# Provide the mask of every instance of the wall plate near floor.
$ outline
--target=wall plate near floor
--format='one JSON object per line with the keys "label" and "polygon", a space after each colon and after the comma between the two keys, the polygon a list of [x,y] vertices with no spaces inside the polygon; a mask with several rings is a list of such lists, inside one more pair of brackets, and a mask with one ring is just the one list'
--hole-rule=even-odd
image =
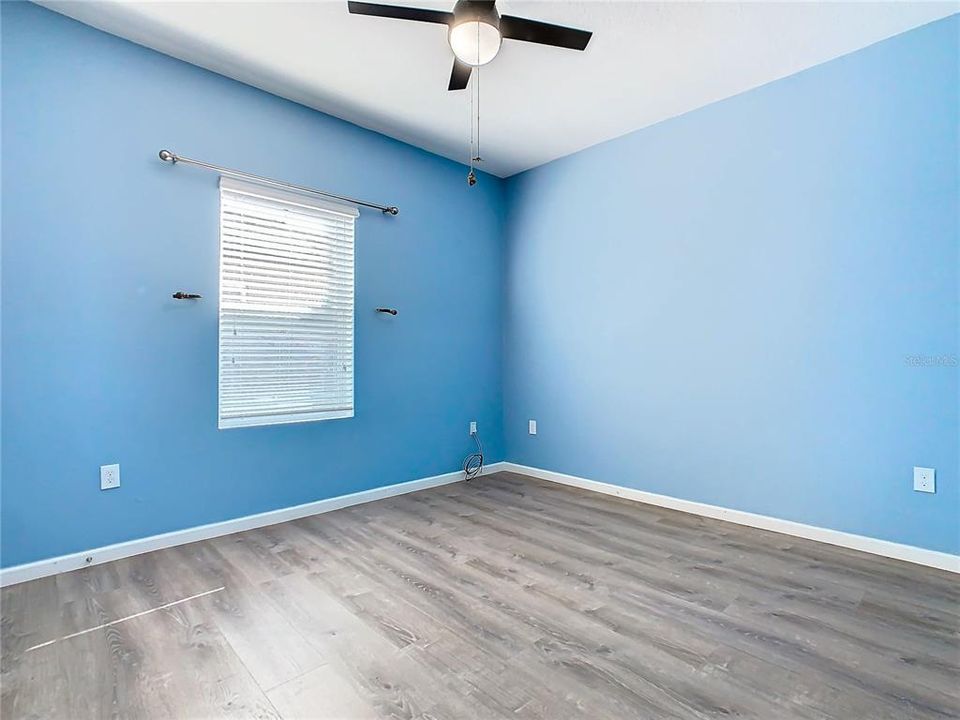
{"label": "wall plate near floor", "polygon": [[528,421],[528,433],[531,435],[537,435],[537,421],[532,419]]}
{"label": "wall plate near floor", "polygon": [[931,468],[918,467],[914,467],[914,490],[920,492],[935,493],[935,469]]}
{"label": "wall plate near floor", "polygon": [[119,464],[112,464],[100,466],[100,489],[104,490],[116,488],[120,487],[120,468]]}

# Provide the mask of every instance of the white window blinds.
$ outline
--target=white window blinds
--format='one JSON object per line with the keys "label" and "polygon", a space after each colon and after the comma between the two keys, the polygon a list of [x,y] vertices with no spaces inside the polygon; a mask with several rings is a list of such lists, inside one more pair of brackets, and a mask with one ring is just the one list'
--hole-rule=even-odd
{"label": "white window blinds", "polygon": [[220,188],[219,428],[227,428],[353,417],[354,261],[354,226],[356,209],[222,177]]}

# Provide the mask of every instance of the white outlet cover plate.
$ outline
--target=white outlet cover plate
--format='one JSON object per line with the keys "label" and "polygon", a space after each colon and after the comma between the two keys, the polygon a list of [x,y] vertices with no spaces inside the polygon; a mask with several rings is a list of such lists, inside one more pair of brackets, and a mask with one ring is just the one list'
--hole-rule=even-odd
{"label": "white outlet cover plate", "polygon": [[914,467],[914,490],[920,492],[935,493],[935,469],[931,468],[918,467]]}
{"label": "white outlet cover plate", "polygon": [[116,488],[120,486],[120,468],[119,464],[112,464],[100,466],[100,489],[104,490]]}
{"label": "white outlet cover plate", "polygon": [[469,424],[469,433],[472,435],[477,433],[477,422],[472,420]]}
{"label": "white outlet cover plate", "polygon": [[530,435],[537,435],[537,420],[528,420],[528,431]]}

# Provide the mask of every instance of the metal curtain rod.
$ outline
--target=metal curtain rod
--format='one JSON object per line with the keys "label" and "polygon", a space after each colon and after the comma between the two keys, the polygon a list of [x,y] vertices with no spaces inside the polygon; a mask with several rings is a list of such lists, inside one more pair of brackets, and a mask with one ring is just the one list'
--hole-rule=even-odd
{"label": "metal curtain rod", "polygon": [[164,149],[159,152],[159,158],[164,162],[189,164],[218,172],[222,175],[249,180],[277,187],[290,189],[347,202],[353,204],[379,210],[385,214],[398,215],[399,209],[395,206],[385,206],[303,186],[271,179],[240,171],[234,170],[175,154],[171,151]]}

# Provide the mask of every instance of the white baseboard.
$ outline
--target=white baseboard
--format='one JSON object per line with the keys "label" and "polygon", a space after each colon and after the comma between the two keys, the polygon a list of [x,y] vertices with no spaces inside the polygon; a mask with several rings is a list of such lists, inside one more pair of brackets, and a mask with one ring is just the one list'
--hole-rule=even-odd
{"label": "white baseboard", "polygon": [[553,482],[624,498],[648,504],[816,541],[948,571],[960,574],[960,556],[946,553],[771,517],[672,497],[508,462],[499,463],[499,469],[522,474]]}
{"label": "white baseboard", "polygon": [[[463,477],[462,470],[448,473],[275,510],[115,544],[85,551],[0,569],[0,587],[103,563],[152,551],[275,524],[386,498],[461,481]],[[484,474],[501,470],[503,463],[495,463],[484,468]]]}
{"label": "white baseboard", "polygon": [[[332,511],[338,509],[461,481],[462,471],[448,473],[224,521],[153,536],[6,568],[0,570],[1,587],[144,553]],[[734,523],[817,541],[953,572],[960,573],[960,556],[804,524],[772,517],[685,500],[509,462],[498,462],[484,467],[483,474],[504,471],[516,472],[545,480]]]}

